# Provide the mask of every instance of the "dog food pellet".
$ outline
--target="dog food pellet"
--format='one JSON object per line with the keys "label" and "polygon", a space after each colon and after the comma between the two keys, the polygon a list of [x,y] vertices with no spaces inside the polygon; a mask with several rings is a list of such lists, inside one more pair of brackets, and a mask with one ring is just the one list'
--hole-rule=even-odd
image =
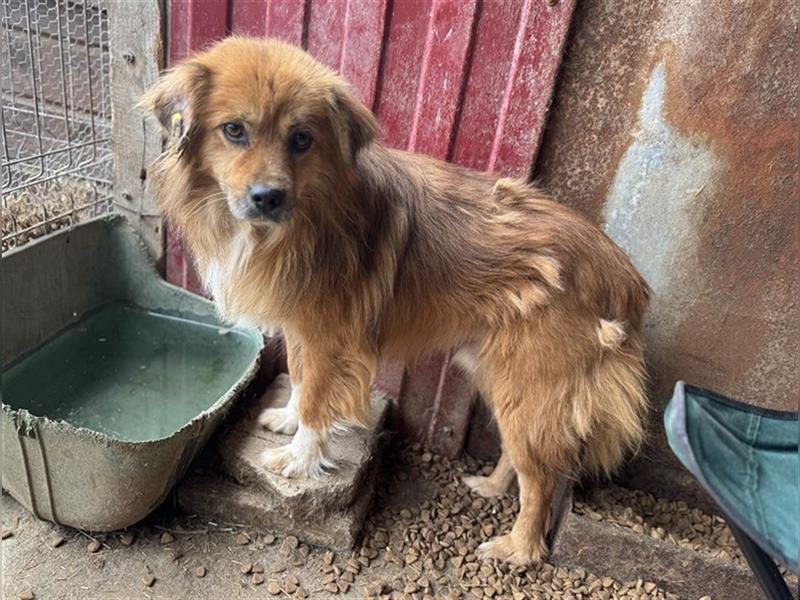
{"label": "dog food pellet", "polygon": [[280,586],[277,582],[273,580],[274,581],[270,581],[267,587],[267,591],[272,595],[276,595],[280,594],[282,590]]}
{"label": "dog food pellet", "polygon": [[264,576],[260,573],[254,573],[251,578],[250,580],[253,585],[260,585],[264,583]]}
{"label": "dog food pellet", "polygon": [[205,576],[206,574],[206,570],[204,566],[198,566],[192,570],[193,575],[196,577],[201,578]]}
{"label": "dog food pellet", "polygon": [[129,533],[125,533],[120,539],[120,542],[125,546],[131,546],[135,540],[135,534],[131,532],[127,532]]}
{"label": "dog food pellet", "polygon": [[252,572],[253,568],[253,564],[248,562],[249,563],[245,563],[240,566],[240,573],[244,574],[248,574]]}
{"label": "dog food pellet", "polygon": [[260,564],[262,563],[254,563],[252,568],[252,572],[255,573],[264,573],[264,569],[263,565]]}
{"label": "dog food pellet", "polygon": [[34,600],[35,596],[32,590],[27,590],[22,592],[19,596],[19,600]]}
{"label": "dog food pellet", "polygon": [[97,540],[93,540],[88,544],[87,549],[89,553],[95,553],[99,551],[101,547],[101,543]]}
{"label": "dog food pellet", "polygon": [[306,558],[301,555],[302,554],[296,553],[295,554],[292,559],[291,564],[292,566],[297,567],[302,566],[306,564]]}
{"label": "dog food pellet", "polygon": [[287,579],[284,585],[284,590],[289,594],[293,594],[298,590],[299,586],[297,582],[290,579]]}
{"label": "dog food pellet", "polygon": [[285,571],[286,571],[287,567],[285,563],[279,562],[276,563],[271,566],[271,572],[275,574],[281,573]]}
{"label": "dog food pellet", "polygon": [[340,581],[338,584],[338,591],[343,594],[345,594],[349,591],[350,587],[350,583],[346,581]]}
{"label": "dog food pellet", "polygon": [[6,540],[14,535],[13,531],[9,529],[3,529],[1,535],[2,540]]}
{"label": "dog food pellet", "polygon": [[323,559],[324,564],[328,565],[332,565],[333,563],[334,558],[334,554],[329,551],[324,554]]}
{"label": "dog food pellet", "polygon": [[250,536],[246,533],[242,532],[236,535],[235,542],[238,545],[246,545],[250,543],[251,540]]}
{"label": "dog food pellet", "polygon": [[56,536],[52,538],[51,537],[50,544],[53,548],[57,548],[63,544],[65,540],[64,537],[60,536]]}
{"label": "dog food pellet", "polygon": [[330,593],[334,594],[338,594],[339,593],[339,589],[336,583],[330,582],[323,585],[323,588]]}
{"label": "dog food pellet", "polygon": [[293,551],[297,548],[299,544],[299,540],[294,536],[288,536],[284,541],[280,547],[279,552],[282,556],[287,557],[291,555]]}
{"label": "dog food pellet", "polygon": [[161,534],[160,538],[160,542],[162,545],[166,545],[171,543],[175,541],[175,540],[174,536],[170,533],[165,531]]}
{"label": "dog food pellet", "polygon": [[151,574],[147,574],[142,577],[142,581],[145,586],[148,587],[152,587],[157,579]]}
{"label": "dog food pellet", "polygon": [[275,536],[272,534],[265,534],[262,539],[262,542],[266,545],[272,545],[276,540]]}

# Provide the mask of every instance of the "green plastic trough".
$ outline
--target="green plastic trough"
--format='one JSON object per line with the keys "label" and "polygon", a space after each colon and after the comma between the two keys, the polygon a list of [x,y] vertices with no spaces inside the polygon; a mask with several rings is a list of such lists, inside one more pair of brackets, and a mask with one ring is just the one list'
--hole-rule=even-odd
{"label": "green plastic trough", "polygon": [[137,522],[159,506],[255,374],[264,340],[256,330],[224,329],[209,301],[164,282],[158,275],[140,239],[121,216],[99,218],[40,239],[2,258],[2,300],[0,328],[2,343],[2,487],[40,518],[86,530],[105,531],[122,528]]}

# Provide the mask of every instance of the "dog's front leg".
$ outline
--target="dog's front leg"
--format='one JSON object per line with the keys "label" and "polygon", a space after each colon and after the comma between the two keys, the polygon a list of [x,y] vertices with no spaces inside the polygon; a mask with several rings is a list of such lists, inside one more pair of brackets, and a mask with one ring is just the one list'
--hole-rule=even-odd
{"label": "dog's front leg", "polygon": [[344,344],[323,346],[303,343],[303,374],[298,406],[298,426],[291,443],[285,446],[267,450],[262,455],[262,464],[267,469],[291,478],[318,477],[334,466],[327,450],[327,442],[332,429],[337,426],[366,426],[370,411],[369,390],[377,362],[373,353],[354,350]]}
{"label": "dog's front leg", "polygon": [[289,401],[285,407],[264,409],[258,417],[258,423],[270,431],[291,435],[295,434],[298,429],[299,402],[302,388],[302,355],[299,340],[289,332],[285,330],[284,335],[287,357],[287,363],[291,386],[291,391]]}

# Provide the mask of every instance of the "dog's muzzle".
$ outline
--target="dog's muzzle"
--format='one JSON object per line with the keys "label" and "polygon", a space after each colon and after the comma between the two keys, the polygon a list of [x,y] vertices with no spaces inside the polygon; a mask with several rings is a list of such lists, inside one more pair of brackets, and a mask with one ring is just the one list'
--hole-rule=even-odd
{"label": "dog's muzzle", "polygon": [[248,191],[244,202],[240,203],[239,217],[246,219],[268,220],[277,223],[285,221],[289,211],[286,190],[259,184],[254,184]]}

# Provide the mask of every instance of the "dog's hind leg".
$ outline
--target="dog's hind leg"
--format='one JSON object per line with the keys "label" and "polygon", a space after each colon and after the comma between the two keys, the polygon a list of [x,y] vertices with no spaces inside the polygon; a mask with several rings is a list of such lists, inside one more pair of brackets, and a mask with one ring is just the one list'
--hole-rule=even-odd
{"label": "dog's hind leg", "polygon": [[505,419],[498,419],[504,444],[504,452],[517,474],[520,496],[520,512],[510,533],[496,537],[480,545],[477,551],[478,556],[485,558],[493,558],[517,564],[526,564],[540,561],[546,553],[545,536],[548,524],[550,504],[555,487],[557,472],[536,457],[531,445],[525,422],[517,415],[511,414]]}
{"label": "dog's hind leg", "polygon": [[507,452],[503,452],[490,476],[464,476],[463,480],[465,484],[478,494],[484,497],[498,497],[504,495],[515,481],[516,473]]}
{"label": "dog's hind leg", "polygon": [[301,349],[300,344],[286,331],[284,335],[287,355],[287,363],[291,385],[291,392],[289,400],[285,407],[277,408],[265,408],[258,417],[258,423],[270,431],[291,435],[298,430],[298,415],[302,384],[302,374]]}

